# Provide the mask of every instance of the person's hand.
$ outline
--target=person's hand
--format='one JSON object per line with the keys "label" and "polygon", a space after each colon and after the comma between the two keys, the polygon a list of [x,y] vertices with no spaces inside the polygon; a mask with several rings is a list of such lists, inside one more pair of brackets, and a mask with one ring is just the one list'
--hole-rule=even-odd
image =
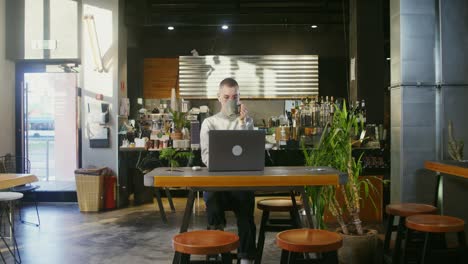
{"label": "person's hand", "polygon": [[241,103],[240,106],[239,114],[239,118],[241,121],[245,121],[246,118],[248,114],[248,110],[246,106],[244,106],[246,105]]}

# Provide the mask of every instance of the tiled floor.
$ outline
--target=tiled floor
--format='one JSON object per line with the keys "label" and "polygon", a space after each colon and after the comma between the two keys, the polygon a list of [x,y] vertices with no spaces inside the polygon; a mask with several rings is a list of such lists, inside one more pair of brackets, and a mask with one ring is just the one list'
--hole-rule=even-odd
{"label": "tiled floor", "polygon": [[[171,243],[172,236],[177,233],[182,220],[185,198],[175,198],[176,213],[171,213],[167,202],[165,206],[168,212],[169,225],[163,223],[154,204],[124,208],[119,210],[97,213],[80,213],[77,204],[40,204],[41,227],[17,223],[17,237],[19,244],[23,263],[27,264],[80,263],[130,263],[134,264],[157,263],[171,263],[173,254]],[[274,243],[274,234],[267,234],[264,253],[263,263],[279,263],[280,251]],[[190,229],[205,229],[206,225],[202,202],[192,220]],[[228,225],[226,231],[236,232],[234,216],[227,211]],[[35,212],[33,206],[29,206],[23,211],[28,219],[35,220]],[[256,222],[260,223],[260,213],[256,211]],[[2,243],[1,245],[3,255],[8,255]]]}

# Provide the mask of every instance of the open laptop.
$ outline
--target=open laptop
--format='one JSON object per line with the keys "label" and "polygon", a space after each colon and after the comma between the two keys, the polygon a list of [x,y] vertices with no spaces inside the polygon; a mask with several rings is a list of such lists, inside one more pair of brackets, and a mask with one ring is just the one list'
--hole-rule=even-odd
{"label": "open laptop", "polygon": [[209,133],[209,171],[260,171],[264,169],[265,155],[265,134],[263,131],[253,130],[211,130]]}

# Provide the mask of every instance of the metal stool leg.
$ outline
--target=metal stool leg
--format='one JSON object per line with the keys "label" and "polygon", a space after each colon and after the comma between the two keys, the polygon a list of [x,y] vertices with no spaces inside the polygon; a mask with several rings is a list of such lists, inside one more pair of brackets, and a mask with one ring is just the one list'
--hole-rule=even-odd
{"label": "metal stool leg", "polygon": [[[34,201],[36,213],[37,219],[37,223],[31,222],[24,220],[23,220],[21,212],[23,207],[23,202],[24,201],[20,200],[21,205],[20,203],[19,212],[20,222],[24,224],[29,224],[34,225],[37,227],[41,226],[40,225],[40,218],[38,210],[37,193],[34,191],[30,191],[32,192],[27,192],[30,193],[33,195],[34,195]],[[26,193],[22,193],[25,195]]]}
{"label": "metal stool leg", "polygon": [[[12,244],[12,248],[10,247],[5,239],[5,238],[0,231],[1,240],[3,241],[11,255],[13,256],[14,262],[15,263],[21,263],[21,258],[18,246],[15,235],[14,220],[14,201],[7,201],[6,204],[5,210],[1,210],[0,217],[1,218],[3,218],[3,212],[7,210],[7,216],[8,222],[10,229],[11,240]],[[4,259],[3,254],[0,258]]]}
{"label": "metal stool leg", "polygon": [[260,227],[258,240],[257,245],[257,253],[255,261],[255,263],[260,264],[261,262],[263,251],[265,239],[265,227],[267,223],[269,216],[269,211],[265,210],[264,210],[262,214],[261,224]]}
{"label": "metal stool leg", "polygon": [[393,215],[389,215],[388,218],[387,227],[385,236],[384,245],[383,250],[384,248],[384,253],[388,252],[390,248],[391,235],[392,235],[393,228],[394,216]]}
{"label": "metal stool leg", "polygon": [[288,263],[289,253],[289,252],[283,249],[281,252],[281,256],[280,261],[281,264],[286,264]]}
{"label": "metal stool leg", "polygon": [[401,255],[401,245],[406,227],[405,226],[405,219],[407,218],[399,216],[399,222],[398,226],[397,233],[394,250],[392,259],[392,263],[397,264],[395,263],[400,263]]}
{"label": "metal stool leg", "polygon": [[38,210],[38,203],[37,196],[37,192],[34,191],[35,202],[34,200],[36,212],[38,223],[37,225],[39,228],[40,224],[40,218]]}
{"label": "metal stool leg", "polygon": [[222,253],[221,255],[222,261],[223,264],[232,264],[232,256],[230,252],[226,253]]}
{"label": "metal stool leg", "polygon": [[432,234],[428,232],[428,233],[425,234],[425,237],[424,244],[422,253],[421,264],[427,263],[426,262],[428,259],[430,251],[431,237]]}
{"label": "metal stool leg", "polygon": [[466,239],[465,232],[463,231],[457,233],[458,239],[459,248],[460,254],[460,263],[464,263],[468,262],[468,256]]}
{"label": "metal stool leg", "polygon": [[190,255],[181,253],[181,257],[180,262],[182,264],[189,264],[190,262]]}

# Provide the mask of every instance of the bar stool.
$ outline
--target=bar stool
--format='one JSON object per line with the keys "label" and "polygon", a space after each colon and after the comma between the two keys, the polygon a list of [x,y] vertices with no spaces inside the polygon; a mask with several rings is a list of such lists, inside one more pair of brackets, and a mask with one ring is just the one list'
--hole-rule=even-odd
{"label": "bar stool", "polygon": [[[19,200],[23,198],[23,194],[16,192],[0,192],[0,221],[3,221],[4,213],[7,213],[6,217],[8,221],[8,223],[10,230],[10,234],[13,248],[10,247],[7,242],[3,233],[0,230],[0,237],[3,242],[14,259],[14,263],[21,263],[21,258],[16,239],[15,235],[14,220],[14,203]],[[0,256],[5,264],[6,263],[5,258],[0,251]]]}
{"label": "bar stool", "polygon": [[190,261],[190,255],[210,255],[221,254],[223,264],[232,264],[232,257],[230,252],[236,249],[239,245],[239,237],[232,233],[216,230],[199,230],[195,231],[192,231],[179,234],[173,237],[173,247],[176,253],[181,253],[180,264],[195,263],[197,261]]}
{"label": "bar stool", "polygon": [[312,229],[292,229],[294,230],[289,230],[278,233],[276,237],[276,245],[282,249],[280,264],[295,263],[299,256],[305,253],[321,253],[320,259],[310,259],[310,263],[331,263],[338,264],[338,259],[337,250],[342,247],[343,242],[341,236],[337,233],[324,230]]}
{"label": "bar stool", "polygon": [[[400,203],[398,204],[390,204],[386,206],[386,212],[389,216],[388,219],[385,237],[384,239],[384,263],[386,259],[385,255],[390,255],[391,261],[394,264],[399,263],[400,259],[401,251],[401,245],[405,231],[405,219],[410,216],[414,215],[423,214],[433,214],[437,212],[437,208],[431,205],[426,204],[412,203]],[[396,229],[397,232],[393,254],[391,254],[390,249],[390,244],[392,233]],[[393,223],[396,216],[399,216],[398,226],[394,226]]]}
{"label": "bar stool", "polygon": [[[458,257],[459,263],[468,263],[465,233],[464,230],[464,220],[455,217],[438,215],[414,215],[406,218],[406,227],[408,228],[407,239],[409,240],[414,235],[414,231],[424,232],[424,243],[421,254],[421,264],[427,263],[431,262],[430,256],[434,248],[432,248],[434,240],[434,235],[438,234],[453,233],[457,233],[458,239],[458,247],[454,253],[458,253]],[[447,249],[445,244],[445,248],[440,250],[446,255],[449,254],[451,250]],[[405,261],[407,248],[405,247],[404,256]],[[444,256],[442,260],[447,261],[447,256]],[[449,261],[448,261],[448,263],[454,263]]]}
{"label": "bar stool", "polygon": [[[265,232],[277,232],[286,230],[291,229],[296,229],[301,227],[301,224],[298,213],[298,208],[303,206],[300,201],[296,201],[296,209],[294,206],[291,198],[267,198],[269,199],[264,199],[257,202],[257,208],[263,212],[262,216],[257,245],[257,250],[256,263],[261,263],[262,256],[264,247],[265,237]],[[289,212],[291,218],[287,219],[270,218],[270,212]]]}

